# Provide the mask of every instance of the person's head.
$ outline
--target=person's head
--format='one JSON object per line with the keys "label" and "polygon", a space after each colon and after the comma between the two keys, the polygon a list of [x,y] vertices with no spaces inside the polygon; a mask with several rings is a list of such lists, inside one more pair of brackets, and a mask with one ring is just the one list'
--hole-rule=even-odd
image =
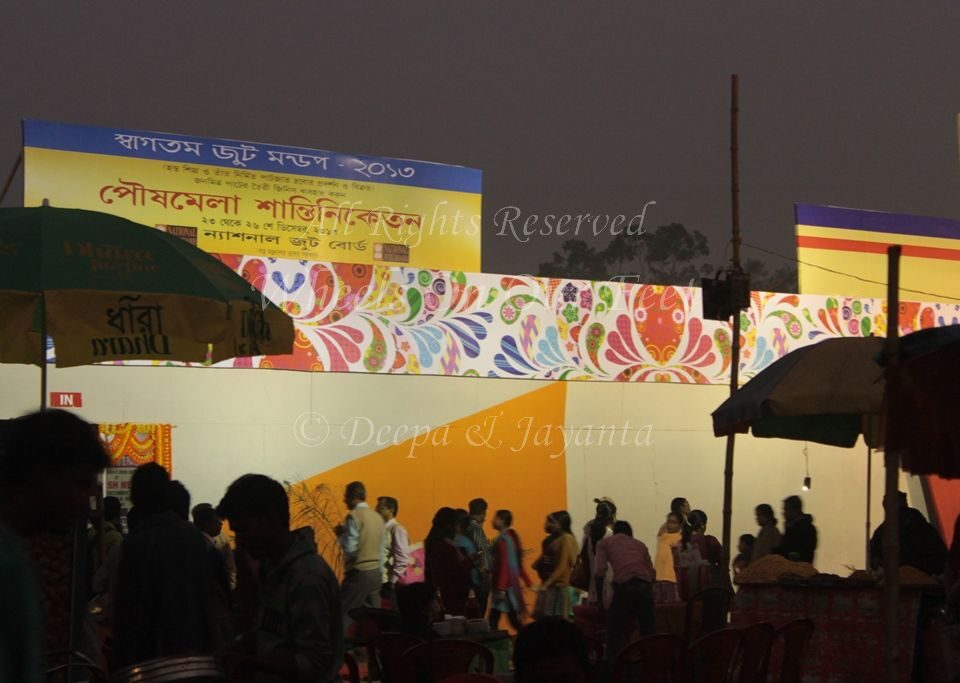
{"label": "person's head", "polygon": [[590,668],[589,653],[585,638],[577,626],[567,620],[556,617],[548,617],[536,621],[524,627],[517,635],[514,648],[514,672],[516,683],[585,683],[590,680],[589,673]]}
{"label": "person's head", "polygon": [[461,535],[466,533],[471,521],[471,518],[467,510],[463,509],[456,509],[456,533]]}
{"label": "person's head", "polygon": [[418,626],[422,628],[427,628],[435,621],[443,618],[442,608],[437,598],[437,591],[430,583],[419,582],[410,584],[401,584],[396,586],[397,608],[403,623],[409,626]]}
{"label": "person's head", "polygon": [[432,525],[429,536],[434,538],[438,537],[451,539],[455,537],[457,525],[457,515],[456,510],[448,507],[444,507],[437,510],[432,521]]}
{"label": "person's head", "polygon": [[31,535],[43,531],[62,532],[68,530],[75,521],[90,516],[90,495],[95,491],[97,474],[107,466],[108,458],[94,426],[71,413],[54,410],[27,415],[10,421],[0,441],[0,506],[7,523],[22,535]]}
{"label": "person's head", "polygon": [[194,507],[192,511],[192,518],[194,523],[199,529],[212,538],[217,536],[221,533],[222,527],[222,522],[215,509],[210,503],[201,503]]}
{"label": "person's head", "polygon": [[[896,497],[897,503],[899,508],[905,508],[909,507],[907,495],[904,491],[896,491]],[[887,497],[885,494],[883,498],[883,502],[884,508],[886,505]]]}
{"label": "person's head", "polygon": [[468,503],[468,510],[471,517],[480,524],[485,523],[488,508],[488,504],[486,500],[482,498],[475,498]]}
{"label": "person's head", "polygon": [[553,534],[572,533],[572,521],[568,512],[564,510],[552,512],[547,516],[544,529],[548,533]]}
{"label": "person's head", "polygon": [[738,553],[749,555],[752,552],[755,541],[755,537],[751,534],[744,534],[739,537],[738,544]]}
{"label": "person's head", "polygon": [[255,559],[261,559],[277,553],[286,547],[289,537],[289,504],[286,492],[280,483],[264,475],[256,474],[247,474],[234,481],[228,488],[216,511],[219,517],[227,520],[236,536],[237,545]]}
{"label": "person's head", "polygon": [[680,514],[682,519],[686,519],[691,513],[691,508],[687,499],[680,497],[672,499],[670,506],[671,511],[675,513]]}
{"label": "person's head", "polygon": [[503,531],[510,528],[513,523],[513,516],[511,511],[503,509],[496,511],[492,524],[493,528],[499,531]]}
{"label": "person's head", "polygon": [[783,500],[783,517],[788,522],[792,522],[803,516],[803,506],[802,499],[796,495],[791,495]]}
{"label": "person's head", "polygon": [[701,510],[692,510],[689,514],[687,520],[690,526],[694,532],[705,533],[707,526],[707,514]]}
{"label": "person's head", "polygon": [[617,508],[613,500],[607,497],[593,499],[596,504],[595,520],[610,527],[616,519]]}
{"label": "person's head", "polygon": [[166,500],[166,508],[185,521],[189,520],[191,498],[189,493],[185,486],[179,480],[172,480],[167,487]]}
{"label": "person's head", "polygon": [[631,525],[625,521],[617,521],[613,527],[613,534],[621,534],[633,538],[633,533]]}
{"label": "person's head", "polygon": [[681,531],[683,527],[683,518],[681,514],[676,512],[671,512],[667,514],[665,527],[668,533],[677,533]]}
{"label": "person's head", "polygon": [[768,504],[758,504],[755,509],[755,516],[757,525],[761,527],[776,526],[776,519],[772,507]]}
{"label": "person's head", "polygon": [[119,523],[122,516],[122,504],[118,497],[112,496],[106,496],[103,500],[103,517],[105,521],[115,524]]}
{"label": "person's head", "polygon": [[385,496],[377,498],[377,503],[376,510],[386,522],[397,517],[398,511],[398,501],[394,498]]}
{"label": "person's head", "polygon": [[169,473],[159,464],[152,462],[140,466],[136,469],[131,479],[130,493],[132,504],[138,509],[138,513],[144,518],[163,512],[168,509],[168,490],[170,486]]}
{"label": "person's head", "polygon": [[346,487],[344,497],[344,503],[349,510],[353,510],[358,504],[366,500],[366,490],[364,484],[358,481],[350,482]]}

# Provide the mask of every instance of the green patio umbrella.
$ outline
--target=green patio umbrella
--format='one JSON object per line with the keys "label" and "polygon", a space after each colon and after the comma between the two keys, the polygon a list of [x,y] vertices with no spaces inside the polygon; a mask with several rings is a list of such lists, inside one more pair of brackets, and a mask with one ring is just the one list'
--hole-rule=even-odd
{"label": "green patio umbrella", "polygon": [[292,353],[294,332],[292,320],[222,262],[177,237],[106,213],[46,207],[0,209],[0,362],[37,364],[46,372],[45,336],[53,337],[58,368],[120,360],[219,361],[234,357]]}
{"label": "green patio umbrella", "polygon": [[712,414],[715,436],[724,436],[732,433],[752,431],[754,436],[808,441],[842,447],[853,447],[862,433],[871,448],[883,445],[879,418],[882,411],[884,379],[880,358],[884,341],[878,337],[832,338],[792,351],[761,371],[717,408]]}
{"label": "green patio umbrella", "polygon": [[[102,212],[45,207],[0,209],[0,363],[27,363],[41,366],[41,408],[46,408],[47,336],[53,336],[58,367],[119,360],[221,361],[228,358],[292,352],[294,333],[292,320],[258,293],[249,283],[215,258],[179,238]],[[68,681],[73,677],[77,617],[85,605],[79,559],[85,547],[85,524],[80,523],[74,531],[70,637],[67,654]]]}

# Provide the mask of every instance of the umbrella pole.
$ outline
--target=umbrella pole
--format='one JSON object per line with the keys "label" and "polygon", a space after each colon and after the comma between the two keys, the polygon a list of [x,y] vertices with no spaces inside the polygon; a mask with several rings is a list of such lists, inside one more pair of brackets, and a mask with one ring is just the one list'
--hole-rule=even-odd
{"label": "umbrella pole", "polygon": [[[884,452],[885,476],[883,555],[884,571],[884,589],[883,594],[885,621],[885,682],[896,683],[899,679],[900,660],[898,631],[899,621],[899,502],[898,498],[899,476],[899,454],[893,449],[885,445]],[[899,317],[899,263],[902,247],[897,245],[888,247],[887,337],[884,352],[886,363],[886,374],[885,391],[888,396],[896,391],[897,376]],[[884,400],[884,408],[888,432],[894,416],[890,415],[890,400]],[[885,444],[889,444],[889,439],[884,439]]]}
{"label": "umbrella pole", "polygon": [[867,457],[866,497],[865,550],[865,569],[869,571],[871,568],[870,545],[871,533],[871,514],[872,492],[872,448],[868,446]]}

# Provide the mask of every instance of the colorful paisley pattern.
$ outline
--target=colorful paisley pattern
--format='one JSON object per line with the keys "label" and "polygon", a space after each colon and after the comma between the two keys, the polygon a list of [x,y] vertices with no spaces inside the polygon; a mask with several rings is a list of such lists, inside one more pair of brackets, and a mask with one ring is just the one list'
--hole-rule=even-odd
{"label": "colorful paisley pattern", "polygon": [[[699,290],[694,288],[469,273],[220,255],[220,259],[296,320],[297,336],[293,355],[225,361],[221,366],[325,371],[570,380],[631,381],[720,384],[729,382],[731,339],[729,324],[703,319]],[[790,351],[828,337],[885,335],[886,311],[884,300],[753,292],[751,308],[741,313],[741,377],[747,379]],[[901,303],[901,333],[960,322],[960,304]]]}

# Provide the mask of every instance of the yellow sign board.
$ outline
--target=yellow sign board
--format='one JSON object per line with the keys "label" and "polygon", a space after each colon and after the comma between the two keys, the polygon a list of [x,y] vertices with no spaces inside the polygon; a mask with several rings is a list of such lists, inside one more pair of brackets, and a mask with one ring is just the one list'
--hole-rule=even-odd
{"label": "yellow sign board", "polygon": [[53,206],[104,211],[178,235],[208,252],[319,261],[392,265],[475,272],[481,271],[481,172],[475,169],[414,161],[347,155],[317,150],[187,136],[30,121],[24,121],[25,205],[34,206],[47,201]]}

